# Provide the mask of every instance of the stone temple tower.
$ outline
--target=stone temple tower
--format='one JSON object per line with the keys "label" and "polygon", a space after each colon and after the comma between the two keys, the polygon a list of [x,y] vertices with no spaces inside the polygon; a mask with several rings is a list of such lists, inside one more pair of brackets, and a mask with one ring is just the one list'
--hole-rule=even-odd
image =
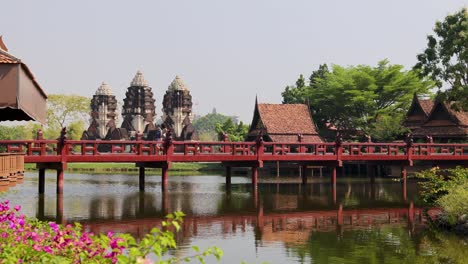
{"label": "stone temple tower", "polygon": [[162,119],[165,126],[172,129],[175,137],[184,140],[190,140],[195,138],[183,138],[182,131],[187,129],[188,127],[192,128],[191,123],[193,121],[192,108],[192,97],[187,87],[179,76],[176,76],[175,78],[169,86],[163,99],[163,115]]}
{"label": "stone temple tower", "polygon": [[117,101],[115,97],[112,93],[111,87],[107,83],[103,82],[99,87],[96,92],[91,101],[90,108],[91,106],[91,114],[90,125],[88,129],[83,133],[83,138],[90,139],[104,139],[106,135],[108,128],[108,123],[111,121],[116,124],[118,117],[116,111],[117,105]]}
{"label": "stone temple tower", "polygon": [[127,90],[122,110],[123,122],[121,127],[126,129],[130,136],[135,136],[136,133],[147,133],[148,130],[154,129],[154,119],[156,115],[155,108],[155,100],[153,96],[152,88],[148,86],[146,81],[143,76],[142,72],[138,71],[132,81],[129,88]]}

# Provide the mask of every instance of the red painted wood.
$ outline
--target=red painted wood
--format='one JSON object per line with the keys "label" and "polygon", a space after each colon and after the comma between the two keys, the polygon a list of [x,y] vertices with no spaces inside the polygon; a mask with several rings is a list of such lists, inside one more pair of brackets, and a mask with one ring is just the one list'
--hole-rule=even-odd
{"label": "red painted wood", "polygon": [[66,140],[62,148],[57,140],[12,140],[8,141],[2,140],[0,146],[4,146],[7,151],[15,153],[25,153],[25,163],[61,163],[65,164],[69,162],[163,162],[167,161],[178,162],[191,162],[260,161],[306,161],[310,162],[345,161],[406,161],[411,162],[415,160],[448,161],[468,161],[468,144],[439,144],[431,143],[415,144],[408,146],[404,143],[342,143],[338,146],[334,143],[307,143],[299,142],[295,143],[251,142],[181,142],[173,141],[168,144],[162,142],[146,141],[118,141]]}

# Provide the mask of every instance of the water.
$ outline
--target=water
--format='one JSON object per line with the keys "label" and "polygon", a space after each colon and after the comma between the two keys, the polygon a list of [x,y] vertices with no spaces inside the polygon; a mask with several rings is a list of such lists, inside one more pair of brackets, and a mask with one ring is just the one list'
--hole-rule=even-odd
{"label": "water", "polygon": [[[86,230],[97,233],[111,231],[130,233],[137,237],[144,236],[154,225],[159,225],[167,213],[180,210],[187,214],[181,231],[175,236],[180,249],[172,254],[182,256],[190,254],[190,245],[196,245],[201,248],[216,245],[224,251],[223,263],[263,263],[361,263],[466,263],[468,248],[466,239],[428,230],[421,208],[425,205],[417,198],[417,183],[409,181],[405,187],[402,183],[390,180],[376,180],[376,184],[370,184],[368,179],[350,178],[339,178],[335,191],[331,188],[328,178],[309,178],[309,184],[302,186],[298,177],[271,178],[261,177],[258,192],[251,189],[249,177],[232,177],[232,187],[230,191],[225,191],[224,176],[170,176],[168,190],[162,193],[160,176],[146,176],[146,193],[138,192],[138,175],[111,175],[65,174],[64,195],[57,196],[55,192],[55,173],[46,174],[46,191],[44,195],[38,195],[37,173],[26,173],[23,182],[10,187],[4,196],[14,204],[22,205],[22,212],[31,217],[63,223],[80,221]],[[208,259],[208,263],[215,263],[214,259]]]}

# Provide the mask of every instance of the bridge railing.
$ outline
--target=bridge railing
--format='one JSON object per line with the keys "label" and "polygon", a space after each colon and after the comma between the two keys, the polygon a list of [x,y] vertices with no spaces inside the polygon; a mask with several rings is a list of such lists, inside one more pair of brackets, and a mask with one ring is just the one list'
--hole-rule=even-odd
{"label": "bridge railing", "polygon": [[302,142],[292,143],[270,142],[210,142],[172,141],[168,142],[162,141],[148,141],[88,140],[44,140],[0,140],[0,152],[19,153],[28,156],[36,156],[57,157],[62,155],[79,156],[114,155],[156,156],[171,155],[198,156],[208,155],[257,156],[284,156],[293,155],[316,156],[326,156],[335,155],[339,160],[341,155],[349,158],[361,156],[380,156],[384,155],[400,159],[404,156],[430,157],[457,156],[468,157],[468,144],[415,143],[409,146],[405,143],[362,143],[344,142],[340,144],[334,143],[306,143]]}
{"label": "bridge railing", "polygon": [[434,155],[456,155],[454,156],[468,155],[468,144],[452,144],[424,143],[413,144],[413,155],[427,156]]}
{"label": "bridge railing", "polygon": [[138,155],[144,156],[151,155],[164,155],[164,142],[160,141],[138,141],[122,140],[124,141],[116,140],[69,140],[65,143],[68,155],[78,155],[85,156],[117,154]]}
{"label": "bridge railing", "polygon": [[48,156],[57,155],[57,150],[58,140],[0,140],[0,152],[13,153],[20,153],[24,154],[28,156],[43,156],[50,155]]}
{"label": "bridge railing", "polygon": [[407,154],[407,144],[403,143],[351,143],[347,142],[341,144],[342,150],[342,155],[356,156],[371,155],[382,155],[399,156],[403,156]]}
{"label": "bridge railing", "polygon": [[300,142],[296,143],[289,143],[267,142],[263,142],[263,155],[288,155],[301,154],[305,155],[306,154],[319,156],[326,155],[336,155],[337,149],[335,143],[304,143]]}
{"label": "bridge railing", "polygon": [[246,156],[253,156],[257,154],[256,146],[256,142],[200,142],[178,141],[173,142],[174,148],[174,154],[177,155],[193,156],[202,155],[231,155],[235,156],[239,155]]}

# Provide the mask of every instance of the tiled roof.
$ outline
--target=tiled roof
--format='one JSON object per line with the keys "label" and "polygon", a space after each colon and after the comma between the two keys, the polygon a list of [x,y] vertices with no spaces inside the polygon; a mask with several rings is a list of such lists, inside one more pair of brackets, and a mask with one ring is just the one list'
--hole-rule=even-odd
{"label": "tiled roof", "polygon": [[275,134],[318,134],[309,112],[307,105],[303,104],[258,104],[258,108],[261,119],[268,133]]}
{"label": "tiled roof", "polygon": [[434,101],[429,99],[420,99],[418,100],[421,107],[427,116],[430,114],[434,105]]}
{"label": "tiled roof", "polygon": [[[298,136],[296,135],[279,135],[269,134],[269,136],[272,140],[274,142],[298,142]],[[323,142],[323,140],[317,135],[303,135],[302,142],[307,143],[312,143]]]}
{"label": "tiled roof", "polygon": [[428,135],[442,137],[467,137],[468,133],[468,128],[464,127],[450,126],[431,127],[427,126],[416,129],[412,134],[416,137],[422,137]]}
{"label": "tiled roof", "polygon": [[451,115],[457,119],[460,126],[468,126],[468,112],[462,110],[458,111],[453,110],[451,107],[452,104],[444,103],[445,107]]}
{"label": "tiled roof", "polygon": [[20,60],[16,58],[8,53],[0,49],[0,63],[20,63]]}

